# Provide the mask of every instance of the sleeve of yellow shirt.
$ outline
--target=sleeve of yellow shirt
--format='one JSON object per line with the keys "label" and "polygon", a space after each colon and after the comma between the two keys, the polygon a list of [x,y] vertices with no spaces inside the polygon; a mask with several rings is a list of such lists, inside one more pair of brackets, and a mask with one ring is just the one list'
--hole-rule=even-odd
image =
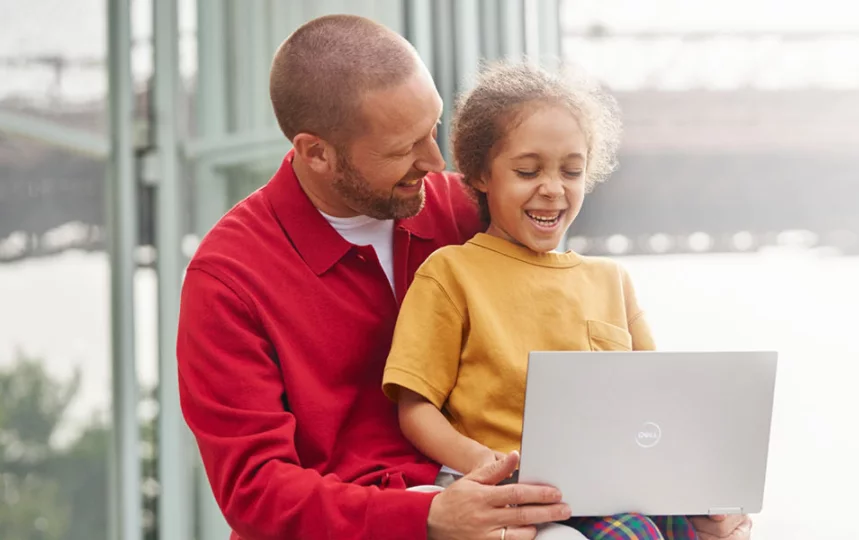
{"label": "sleeve of yellow shirt", "polygon": [[464,315],[438,281],[434,278],[418,273],[410,286],[402,304],[383,378],[383,390],[390,399],[397,401],[399,387],[406,388],[423,396],[440,409],[445,402],[456,381],[459,366],[464,325]]}
{"label": "sleeve of yellow shirt", "polygon": [[638,303],[632,281],[628,273],[625,269],[621,268],[622,276],[623,293],[626,306],[626,312],[628,316],[628,329],[632,337],[633,350],[641,351],[654,350],[656,347],[652,333],[643,311]]}

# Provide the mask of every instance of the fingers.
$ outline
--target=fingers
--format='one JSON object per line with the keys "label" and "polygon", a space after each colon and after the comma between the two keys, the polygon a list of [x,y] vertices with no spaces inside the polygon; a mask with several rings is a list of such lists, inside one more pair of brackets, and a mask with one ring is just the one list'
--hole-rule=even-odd
{"label": "fingers", "polygon": [[519,527],[524,526],[536,525],[566,520],[570,518],[571,514],[570,508],[566,504],[560,503],[555,504],[537,505],[515,506],[499,509],[497,515],[500,522]]}
{"label": "fingers", "polygon": [[728,540],[746,540],[749,538],[752,522],[750,516],[740,515],[732,515],[728,516],[708,516],[692,517],[690,520],[701,538],[708,538]]}
{"label": "fingers", "polygon": [[753,521],[748,516],[745,521],[741,523],[735,531],[736,540],[750,540],[751,535],[751,531],[753,527]]}
{"label": "fingers", "polygon": [[479,468],[470,473],[466,478],[485,485],[495,485],[507,478],[515,471],[519,460],[519,453],[514,451],[504,457],[504,459],[490,463]]}
{"label": "fingers", "polygon": [[728,540],[750,540],[752,526],[753,526],[752,520],[747,516],[742,516],[746,519],[741,520],[739,524],[735,527],[732,533],[728,536]]}
{"label": "fingers", "polygon": [[727,536],[728,533],[720,534],[723,528],[727,528],[723,525],[726,516],[720,516],[722,520],[711,519],[716,516],[696,516],[689,519],[698,534],[700,535],[704,534],[719,537]]}
{"label": "fingers", "polygon": [[493,486],[491,490],[487,490],[487,502],[491,505],[497,507],[502,507],[514,505],[549,504],[562,502],[562,493],[556,488],[549,486],[526,484],[517,484],[519,483],[500,486]]}
{"label": "fingers", "polygon": [[[509,526],[504,537],[507,540],[534,540],[536,537],[537,531],[535,527],[515,527]],[[501,539],[501,531],[499,530],[496,538]]]}
{"label": "fingers", "polygon": [[695,529],[700,533],[712,535],[717,537],[727,537],[739,523],[741,516],[730,516],[720,515],[718,516],[698,516],[689,518]]}

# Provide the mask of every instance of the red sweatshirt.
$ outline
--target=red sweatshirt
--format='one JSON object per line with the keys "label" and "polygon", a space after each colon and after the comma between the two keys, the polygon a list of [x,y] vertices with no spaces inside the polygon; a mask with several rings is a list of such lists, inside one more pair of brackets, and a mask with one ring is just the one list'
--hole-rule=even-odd
{"label": "red sweatshirt", "polygon": [[234,533],[233,540],[337,539],[425,539],[426,521],[433,494],[406,492],[405,487],[433,483],[439,467],[419,454],[399,431],[396,406],[381,393],[382,374],[401,300],[419,265],[438,247],[468,240],[480,228],[476,210],[455,175],[429,174],[426,180],[426,206],[418,216],[395,223],[393,244],[396,297],[372,247],[357,247],[344,240],[314,207],[296,179],[289,154],[271,181],[228,212],[204,239],[189,266],[183,288],[178,333],[179,386],[184,417],[195,436],[217,501]]}

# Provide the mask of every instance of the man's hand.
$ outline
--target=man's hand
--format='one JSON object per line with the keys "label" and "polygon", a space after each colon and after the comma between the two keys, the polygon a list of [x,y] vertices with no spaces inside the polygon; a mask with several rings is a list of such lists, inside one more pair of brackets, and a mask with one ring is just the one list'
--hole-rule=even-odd
{"label": "man's hand", "polygon": [[502,460],[494,461],[459,480],[435,497],[431,504],[427,526],[429,540],[500,540],[503,536],[505,540],[533,540],[536,535],[535,525],[568,519],[570,515],[569,507],[561,503],[561,493],[553,487],[518,484],[499,486],[494,485],[510,476],[517,467],[519,456],[514,451]]}
{"label": "man's hand", "polygon": [[692,517],[690,520],[698,535],[699,540],[750,540],[750,536],[752,525],[752,521],[750,517],[745,515],[735,515],[729,516],[719,515],[715,516]]}

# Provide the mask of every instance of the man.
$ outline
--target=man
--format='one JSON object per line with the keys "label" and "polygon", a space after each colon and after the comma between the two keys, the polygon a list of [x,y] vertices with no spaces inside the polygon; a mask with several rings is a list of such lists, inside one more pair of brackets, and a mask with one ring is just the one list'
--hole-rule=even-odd
{"label": "man", "polygon": [[[454,176],[442,173],[445,165],[434,138],[443,106],[431,78],[412,47],[397,34],[364,18],[332,15],[311,21],[295,32],[278,50],[271,70],[271,99],[280,127],[294,147],[270,182],[227,213],[206,237],[189,266],[182,294],[178,346],[181,403],[186,420],[195,435],[216,500],[233,530],[232,540],[317,539],[531,539],[538,524],[565,519],[570,514],[556,489],[544,486],[496,485],[517,467],[515,453],[457,482],[442,492],[406,491],[410,487],[433,484],[439,467],[419,454],[399,432],[395,406],[381,392],[382,373],[400,302],[418,266],[435,248],[469,239],[480,227],[476,209]],[[702,539],[747,540],[745,520],[701,521]]]}

